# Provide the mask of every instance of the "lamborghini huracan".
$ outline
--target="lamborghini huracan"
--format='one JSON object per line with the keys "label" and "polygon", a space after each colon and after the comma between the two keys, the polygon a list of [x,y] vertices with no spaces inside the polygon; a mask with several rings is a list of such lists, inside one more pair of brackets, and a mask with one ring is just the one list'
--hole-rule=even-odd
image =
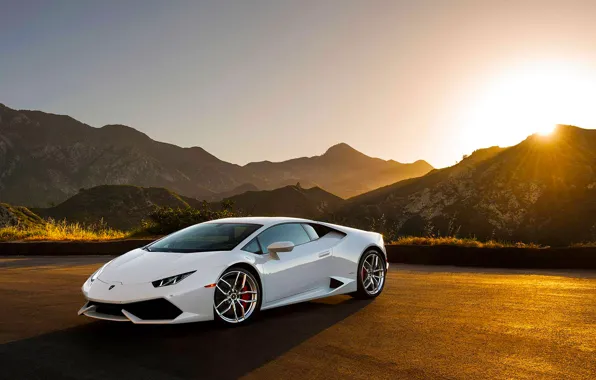
{"label": "lamborghini huracan", "polygon": [[105,264],[89,277],[82,287],[86,302],[78,313],[89,317],[113,321],[127,321],[139,324],[170,324],[212,320],[225,324],[235,325],[249,323],[262,310],[339,294],[348,294],[361,299],[375,298],[383,291],[388,264],[382,235],[332,224],[303,219],[275,217],[245,217],[220,219],[194,225],[118,257]]}

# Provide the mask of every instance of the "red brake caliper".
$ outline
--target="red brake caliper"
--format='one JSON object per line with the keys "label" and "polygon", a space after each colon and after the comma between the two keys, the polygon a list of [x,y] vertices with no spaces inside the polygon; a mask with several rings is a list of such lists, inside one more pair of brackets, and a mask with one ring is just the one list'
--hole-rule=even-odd
{"label": "red brake caliper", "polygon": [[[246,301],[250,301],[252,297],[251,297],[252,295],[248,293],[246,293],[241,295],[241,299]],[[241,290],[241,292],[247,292],[249,289],[247,285],[245,285]],[[246,307],[247,304],[245,302],[244,306]]]}
{"label": "red brake caliper", "polygon": [[362,271],[361,276],[363,282],[366,278],[367,273],[368,273],[364,266],[362,267]]}

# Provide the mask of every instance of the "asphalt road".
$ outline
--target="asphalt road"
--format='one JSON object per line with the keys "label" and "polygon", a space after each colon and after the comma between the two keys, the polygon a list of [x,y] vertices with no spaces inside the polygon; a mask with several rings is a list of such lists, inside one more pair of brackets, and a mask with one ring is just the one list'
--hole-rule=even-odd
{"label": "asphalt road", "polygon": [[137,326],[132,324],[96,321],[77,316],[76,312],[83,302],[80,287],[85,278],[109,258],[103,257],[56,258],[0,258],[0,379],[224,379],[228,378],[317,379],[507,379],[596,379],[596,273],[534,272],[468,269],[445,267],[392,266],[384,293],[373,302],[356,301],[345,295],[264,312],[261,319],[249,326],[231,329],[218,328],[211,323],[170,326]]}

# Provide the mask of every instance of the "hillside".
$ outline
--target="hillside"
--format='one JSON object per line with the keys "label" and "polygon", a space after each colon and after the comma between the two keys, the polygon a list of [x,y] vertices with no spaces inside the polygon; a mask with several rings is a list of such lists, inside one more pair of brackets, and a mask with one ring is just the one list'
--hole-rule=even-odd
{"label": "hillside", "polygon": [[93,128],[68,116],[57,115],[36,111],[17,111],[0,105],[0,201],[31,206],[46,206],[51,203],[58,203],[77,193],[80,188],[89,188],[106,184],[129,184],[148,187],[166,187],[178,193],[194,197],[206,196],[249,182],[239,166],[224,162],[198,147],[184,148],[152,140],[146,135],[132,128],[120,125],[108,125],[101,128]]}
{"label": "hillside", "polygon": [[41,217],[59,220],[65,219],[71,222],[78,222],[90,224],[97,223],[102,219],[109,226],[117,229],[126,230],[140,226],[141,221],[157,206],[162,206],[175,208],[192,207],[200,207],[202,202],[192,198],[184,197],[163,188],[146,188],[124,185],[106,185],[87,189],[81,189],[79,193],[54,207],[31,209]]}
{"label": "hillside", "polygon": [[34,225],[43,224],[43,220],[37,215],[26,207],[18,206],[14,206],[4,203],[0,203],[0,228],[8,227],[21,226],[29,226]]}
{"label": "hillside", "polygon": [[564,245],[570,243],[596,239],[596,130],[586,130],[571,126],[559,126],[552,136],[532,135],[518,145],[506,149],[496,147],[479,150],[456,165],[448,168],[434,171],[423,177],[402,181],[351,199],[334,217],[338,220],[365,227],[374,219],[385,220],[383,228],[398,231],[400,235],[438,233],[447,234],[457,232],[462,236],[472,234],[481,239],[493,238],[517,241],[531,241],[553,245]]}
{"label": "hillside", "polygon": [[220,201],[226,198],[230,197],[250,191],[259,191],[260,189],[254,185],[249,183],[246,183],[227,191],[219,193],[216,193],[208,197],[204,197],[205,200],[212,202],[216,201]]}
{"label": "hillside", "polygon": [[18,111],[0,104],[0,201],[29,206],[42,207],[61,202],[76,194],[80,188],[90,188],[102,185],[132,185],[146,187],[163,187],[192,198],[213,200],[238,193],[252,186],[259,189],[273,189],[300,181],[305,185],[322,187],[344,197],[352,196],[405,178],[422,175],[433,168],[422,160],[412,164],[403,164],[369,157],[343,144],[330,148],[324,155],[276,163],[262,162],[240,166],[220,160],[200,147],[184,148],[156,141],[135,129],[121,125],[111,125],[95,128],[67,116],[27,110]]}
{"label": "hillside", "polygon": [[[244,213],[255,216],[288,216],[310,218],[317,218],[336,209],[345,202],[342,198],[336,196],[317,187],[307,189],[294,185],[268,191],[252,191],[226,198],[227,201],[233,202],[234,209],[239,210]],[[221,205],[213,203],[212,207],[216,208]]]}

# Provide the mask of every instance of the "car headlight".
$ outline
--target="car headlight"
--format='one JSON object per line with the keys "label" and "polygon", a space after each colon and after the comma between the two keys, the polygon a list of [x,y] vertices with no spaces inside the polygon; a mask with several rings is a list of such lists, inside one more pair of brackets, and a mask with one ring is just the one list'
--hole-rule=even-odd
{"label": "car headlight", "polygon": [[159,280],[153,281],[152,284],[155,288],[173,285],[178,283],[187,277],[196,272],[196,270],[194,271],[188,272],[181,274],[164,278]]}
{"label": "car headlight", "polygon": [[90,282],[93,282],[97,279],[104,269],[111,261],[105,264],[92,274],[89,279]]}

